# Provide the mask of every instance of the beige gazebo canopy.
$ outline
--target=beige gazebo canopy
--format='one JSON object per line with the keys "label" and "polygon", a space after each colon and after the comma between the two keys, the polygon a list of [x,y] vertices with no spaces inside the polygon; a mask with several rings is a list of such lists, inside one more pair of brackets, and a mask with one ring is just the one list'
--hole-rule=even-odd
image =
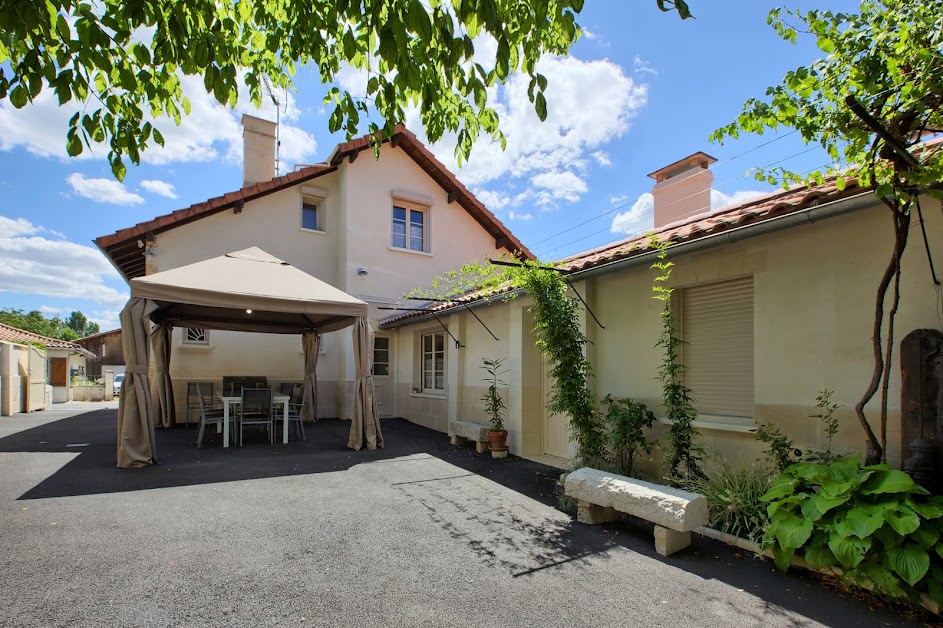
{"label": "beige gazebo canopy", "polygon": [[[354,335],[357,397],[348,445],[354,449],[382,447],[371,374],[373,332],[366,320],[368,304],[254,247],[248,249],[131,280],[131,298],[121,314],[123,349],[127,369],[119,401],[118,442],[118,467],[136,467],[150,465],[157,459],[153,428],[158,422],[165,427],[171,426],[174,414],[172,385],[169,375],[171,330],[175,326],[268,333],[301,334],[305,357],[306,417],[313,418],[318,334],[356,325]],[[156,378],[148,385],[149,337],[153,346]]]}

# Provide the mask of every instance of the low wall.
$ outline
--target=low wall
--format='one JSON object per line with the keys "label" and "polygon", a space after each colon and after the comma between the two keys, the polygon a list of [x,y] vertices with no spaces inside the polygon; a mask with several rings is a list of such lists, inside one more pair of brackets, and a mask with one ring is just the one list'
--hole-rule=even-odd
{"label": "low wall", "polygon": [[104,401],[105,396],[104,393],[105,387],[103,385],[91,386],[74,386],[71,388],[72,392],[72,401],[99,402]]}

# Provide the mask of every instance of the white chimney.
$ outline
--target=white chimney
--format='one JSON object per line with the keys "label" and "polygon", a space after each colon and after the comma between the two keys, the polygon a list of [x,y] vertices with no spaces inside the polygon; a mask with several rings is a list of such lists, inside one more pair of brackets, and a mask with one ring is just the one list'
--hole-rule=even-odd
{"label": "white chimney", "polygon": [[688,219],[696,215],[710,211],[710,195],[713,175],[708,166],[718,160],[702,152],[698,152],[649,174],[656,182],[652,189],[654,200],[654,228],[657,229],[668,224]]}
{"label": "white chimney", "polygon": [[243,140],[244,186],[248,186],[253,184],[270,180],[276,176],[276,123],[245,114],[244,113],[241,120],[243,128]]}

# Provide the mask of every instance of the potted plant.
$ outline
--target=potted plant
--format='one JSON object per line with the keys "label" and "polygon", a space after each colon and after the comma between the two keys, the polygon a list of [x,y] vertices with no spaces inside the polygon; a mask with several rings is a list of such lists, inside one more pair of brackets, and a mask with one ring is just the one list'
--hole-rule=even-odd
{"label": "potted plant", "polygon": [[485,405],[485,412],[488,417],[491,429],[489,433],[490,445],[489,449],[493,458],[506,458],[508,454],[507,438],[508,433],[504,426],[503,419],[506,410],[506,406],[498,391],[499,386],[506,386],[506,383],[499,378],[505,371],[500,370],[505,359],[500,358],[492,359],[485,358],[482,367],[488,375],[482,380],[488,384],[488,389],[481,398]]}

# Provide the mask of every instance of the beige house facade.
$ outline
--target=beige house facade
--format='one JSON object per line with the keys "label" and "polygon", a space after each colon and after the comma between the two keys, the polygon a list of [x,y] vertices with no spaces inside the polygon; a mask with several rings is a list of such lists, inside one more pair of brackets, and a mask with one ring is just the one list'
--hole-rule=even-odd
{"label": "beige house facade", "polygon": [[[299,168],[285,176],[275,176],[275,124],[247,116],[243,118],[245,143],[244,186],[239,190],[97,239],[96,243],[126,279],[172,269],[254,246],[368,303],[373,328],[389,313],[377,308],[395,306],[409,290],[469,260],[516,252],[528,258],[526,248],[405,128],[398,129],[392,140],[383,144],[376,159],[366,137],[337,146],[325,162]],[[184,421],[188,382],[207,381],[221,385],[225,376],[265,376],[271,384],[301,381],[305,360],[299,336],[179,328],[175,328],[170,367],[179,422]],[[354,363],[350,328],[323,335],[318,361],[318,416],[349,418],[353,407]],[[395,333],[378,330],[375,379],[381,416],[394,415],[399,387],[390,367],[395,355]]]}
{"label": "beige house facade", "polygon": [[[865,437],[853,409],[869,383],[873,366],[871,342],[876,290],[894,245],[889,210],[869,191],[849,186],[840,192],[833,183],[775,193],[712,212],[690,199],[709,199],[711,157],[699,153],[655,173],[655,235],[672,243],[668,257],[676,264],[670,279],[687,376],[699,415],[697,423],[705,447],[722,459],[750,464],[762,458],[762,444],[755,439],[755,425],[772,421],[805,450],[825,447],[825,435],[816,414],[816,397],[826,388],[833,392],[841,425],[832,447],[843,452],[865,452]],[[397,414],[434,429],[446,432],[449,419],[486,422],[482,402],[483,358],[505,358],[511,453],[565,468],[575,452],[566,417],[550,414],[545,408],[550,386],[541,354],[535,347],[527,295],[468,296],[463,303],[430,304],[461,346],[445,335],[443,387],[432,395],[415,394],[425,336],[441,336],[429,314],[402,313],[388,318],[380,328],[396,334]],[[589,382],[599,400],[607,394],[641,400],[661,418],[661,387],[656,373],[664,353],[656,346],[661,328],[661,302],[652,298],[654,253],[647,234],[563,260],[561,266],[599,321],[583,311],[582,329],[591,342],[586,350],[595,375]],[[899,468],[902,454],[899,342],[908,332],[923,328],[940,329],[939,290],[933,283],[926,251],[943,252],[943,214],[938,200],[921,198],[927,247],[915,220],[904,261],[889,395],[888,460]],[[659,475],[661,457],[657,450],[644,465],[650,474]],[[877,430],[878,394],[865,410]],[[675,177],[686,192],[669,189]],[[661,435],[667,427],[660,421],[654,435]]]}

